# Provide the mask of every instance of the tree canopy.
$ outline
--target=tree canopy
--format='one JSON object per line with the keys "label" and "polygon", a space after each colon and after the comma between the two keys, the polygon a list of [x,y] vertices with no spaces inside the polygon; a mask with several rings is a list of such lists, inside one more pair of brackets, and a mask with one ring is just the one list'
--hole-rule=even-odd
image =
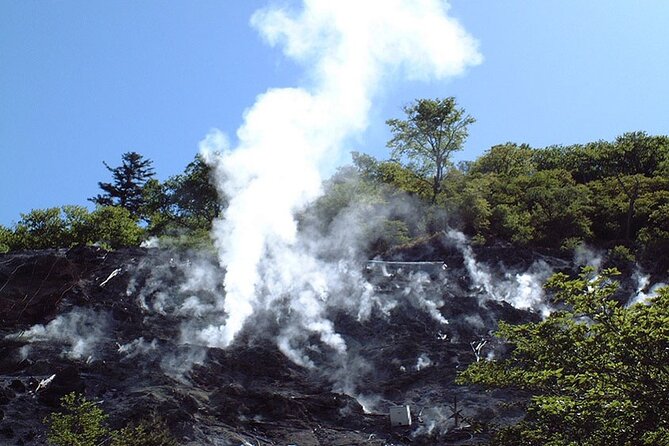
{"label": "tree canopy", "polygon": [[563,274],[557,274],[548,281],[547,286],[556,290],[556,301],[565,307],[540,322],[512,326],[501,321],[497,335],[510,347],[510,353],[497,359],[472,363],[458,378],[460,383],[478,384],[488,387],[510,387],[530,391],[532,395],[525,419],[518,424],[501,429],[491,444],[522,446],[565,445],[598,446],[669,445],[669,289],[665,288],[649,301],[626,306],[614,297],[619,283],[613,280],[618,271],[608,269],[598,274],[586,268],[578,278],[572,279]]}
{"label": "tree canopy", "polygon": [[458,108],[454,96],[443,99],[420,99],[403,108],[407,119],[390,119],[386,121],[389,126],[393,136],[387,144],[392,150],[393,159],[399,160],[407,158],[412,169],[422,177],[431,179],[432,191],[431,201],[434,203],[441,189],[443,179],[450,162],[452,152],[461,150],[468,135],[468,127],[475,122],[474,118],[466,114],[464,108]]}
{"label": "tree canopy", "polygon": [[98,186],[105,192],[90,199],[95,204],[101,206],[119,206],[128,210],[134,217],[139,218],[143,217],[144,191],[144,187],[147,183],[154,175],[154,171],[152,167],[152,161],[135,152],[127,152],[122,155],[122,165],[113,168],[103,161],[104,166],[112,173],[112,182],[98,182]]}
{"label": "tree canopy", "polygon": [[[405,118],[387,120],[392,136],[387,145],[392,150],[388,159],[377,159],[367,154],[353,153],[353,166],[341,169],[323,188],[325,195],[317,205],[330,222],[339,204],[355,202],[345,194],[373,196],[379,212],[386,212],[383,207],[397,208],[400,200],[413,206],[414,212],[389,215],[389,225],[374,226],[374,231],[392,231],[377,237],[387,242],[378,244],[367,254],[376,256],[385,247],[441,232],[447,226],[461,230],[476,244],[508,243],[521,247],[560,250],[567,256],[574,247],[585,243],[611,252],[625,249],[641,261],[665,272],[669,266],[669,137],[637,132],[624,133],[611,141],[601,140],[565,146],[533,147],[527,144],[508,142],[492,146],[476,159],[453,165],[451,155],[462,148],[474,119],[451,98],[442,99],[419,99],[404,108]],[[160,181],[153,175],[152,161],[135,152],[127,152],[118,167],[105,166],[112,174],[111,182],[100,182],[101,193],[90,200],[102,208],[117,207],[127,210],[115,231],[125,231],[133,225],[125,217],[135,220],[135,230],[113,237],[107,219],[114,210],[99,210],[106,218],[92,219],[98,213],[70,207],[31,210],[10,228],[0,227],[0,251],[60,246],[114,239],[113,245],[135,242],[147,237],[188,241],[198,245],[209,243],[208,233],[212,220],[225,212],[226,201],[211,181],[211,169],[198,154],[181,172]],[[341,171],[360,177],[355,181],[342,181]],[[107,229],[91,229],[94,220]]]}

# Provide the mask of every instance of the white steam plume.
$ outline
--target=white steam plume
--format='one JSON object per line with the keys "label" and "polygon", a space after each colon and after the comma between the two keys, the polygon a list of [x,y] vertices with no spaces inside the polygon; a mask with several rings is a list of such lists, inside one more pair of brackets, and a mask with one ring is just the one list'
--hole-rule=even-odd
{"label": "white steam plume", "polygon": [[[447,16],[448,4],[437,0],[369,0],[364,2],[348,0],[305,0],[299,9],[293,10],[266,8],[256,13],[251,21],[270,45],[281,46],[285,55],[306,67],[309,87],[272,89],[258,96],[256,103],[246,112],[244,123],[237,132],[238,144],[231,150],[227,150],[227,140],[219,131],[213,131],[203,143],[203,147],[223,151],[220,157],[209,156],[221,180],[219,187],[230,200],[223,219],[214,223],[214,234],[221,264],[226,270],[225,282],[226,298],[220,306],[227,316],[226,320],[210,326],[199,333],[199,340],[211,346],[227,347],[261,302],[261,289],[295,293],[291,311],[307,310],[300,319],[305,330],[320,334],[322,340],[336,350],[343,350],[342,341],[322,314],[322,309],[313,309],[330,296],[323,287],[332,280],[323,279],[300,290],[288,282],[304,272],[301,262],[311,254],[297,251],[299,235],[294,215],[319,195],[321,182],[319,172],[322,163],[335,157],[345,141],[366,129],[371,101],[381,84],[398,74],[414,79],[426,80],[461,74],[466,67],[482,61],[475,42],[454,19]],[[319,265],[310,273],[319,277]],[[269,302],[282,296],[269,296]]]}
{"label": "white steam plume", "polygon": [[649,275],[645,274],[638,268],[634,272],[633,278],[636,282],[636,286],[635,293],[630,298],[627,303],[628,307],[638,303],[646,304],[651,299],[657,296],[658,291],[667,285],[661,282],[651,285]]}
{"label": "white steam plume", "polygon": [[62,346],[62,356],[72,359],[85,359],[92,360],[98,346],[104,339],[108,330],[109,320],[109,315],[105,313],[99,313],[92,310],[82,309],[59,315],[46,325],[38,324],[23,332],[10,335],[6,337],[33,343],[52,343]]}
{"label": "white steam plume", "polygon": [[464,234],[452,229],[444,233],[448,239],[452,240],[463,255],[465,267],[473,283],[486,298],[498,301],[504,301],[519,309],[526,310],[530,309],[540,313],[545,317],[549,315],[551,310],[546,301],[543,285],[553,272],[552,268],[544,261],[536,261],[525,271],[521,273],[506,273],[503,278],[496,277],[485,264],[477,262],[473,251]]}

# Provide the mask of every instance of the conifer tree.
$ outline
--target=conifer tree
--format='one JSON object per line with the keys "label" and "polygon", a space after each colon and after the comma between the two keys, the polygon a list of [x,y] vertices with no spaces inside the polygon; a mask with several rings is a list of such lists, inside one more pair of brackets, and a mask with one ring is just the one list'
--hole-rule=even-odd
{"label": "conifer tree", "polygon": [[144,157],[136,152],[127,152],[122,155],[122,165],[114,168],[110,167],[106,162],[102,162],[105,166],[112,174],[113,179],[111,183],[101,182],[97,184],[105,192],[89,199],[98,206],[119,206],[125,208],[136,218],[141,218],[144,204],[144,186],[154,175],[151,160],[142,158]]}

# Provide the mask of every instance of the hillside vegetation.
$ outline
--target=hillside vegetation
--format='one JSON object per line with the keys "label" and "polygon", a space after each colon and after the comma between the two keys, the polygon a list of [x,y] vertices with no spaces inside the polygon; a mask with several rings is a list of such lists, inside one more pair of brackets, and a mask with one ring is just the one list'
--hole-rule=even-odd
{"label": "hillside vegetation", "polygon": [[[584,245],[605,252],[609,264],[629,274],[640,266],[655,277],[666,278],[669,262],[669,137],[636,132],[624,133],[613,140],[539,148],[511,142],[493,146],[472,162],[452,163],[452,153],[461,150],[474,120],[451,98],[418,100],[405,108],[405,118],[387,121],[393,136],[388,143],[390,158],[382,161],[354,151],[351,165],[342,167],[324,183],[322,196],[296,216],[307,233],[325,236],[343,231],[356,234],[360,250],[370,258],[414,253],[410,260],[445,260],[427,258],[426,247],[448,228],[462,231],[479,250],[502,247],[513,252],[542,251],[569,256]],[[549,282],[554,310],[541,321],[515,325],[499,322],[499,356],[482,361],[475,349],[476,361],[458,375],[459,384],[506,388],[530,394],[523,421],[512,426],[493,426],[483,423],[484,437],[496,445],[667,445],[669,436],[669,357],[669,294],[665,287],[646,300],[631,304],[617,293],[616,270],[585,269],[579,278],[556,274]],[[199,154],[181,173],[161,182],[155,178],[152,162],[136,152],[123,153],[120,167],[107,166],[113,180],[99,183],[102,193],[90,199],[96,209],[70,205],[27,212],[11,227],[0,227],[0,252],[93,245],[109,249],[138,246],[146,240],[158,240],[162,247],[211,248],[212,221],[225,216],[227,197],[214,185],[221,182]],[[452,295],[446,312],[463,303]],[[445,359],[450,353],[441,345],[435,348]],[[62,418],[51,416],[52,427]],[[429,330],[429,340],[434,343],[434,330]],[[441,375],[434,381],[443,385]]]}
{"label": "hillside vegetation", "polygon": [[[461,150],[473,119],[451,99],[420,99],[405,108],[406,118],[387,121],[394,136],[389,142],[391,159],[377,160],[369,155],[353,152],[353,165],[341,167],[325,184],[323,196],[300,216],[301,221],[315,221],[324,233],[343,210],[363,206],[378,216],[370,227],[365,242],[370,257],[394,247],[415,241],[450,227],[460,229],[478,245],[508,243],[518,247],[560,249],[568,254],[581,243],[609,251],[610,257],[625,260],[653,261],[663,273],[669,266],[665,253],[669,245],[669,137],[636,132],[622,134],[614,140],[540,148],[510,142],[494,146],[472,161],[452,164],[451,153]],[[103,193],[89,199],[97,206],[92,212],[82,206],[36,209],[22,215],[12,227],[0,227],[0,251],[62,247],[97,243],[109,248],[136,246],[150,237],[157,237],[168,245],[207,245],[212,220],[225,214],[226,197],[215,187],[211,169],[198,154],[182,173],[158,182],[149,161],[136,152],[124,153],[121,166],[111,168],[112,181],[98,183]]]}

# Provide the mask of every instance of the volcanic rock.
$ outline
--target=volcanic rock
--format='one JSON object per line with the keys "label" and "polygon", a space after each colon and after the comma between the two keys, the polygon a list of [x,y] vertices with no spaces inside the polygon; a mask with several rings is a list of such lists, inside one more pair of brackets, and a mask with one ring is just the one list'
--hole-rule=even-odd
{"label": "volcanic rock", "polygon": [[[505,391],[490,392],[453,384],[457,372],[476,359],[470,342],[486,338],[493,349],[492,332],[500,319],[515,323],[540,319],[538,312],[517,309],[504,300],[484,299],[465,269],[462,255],[455,247],[442,243],[428,250],[420,246],[395,255],[394,259],[442,261],[448,266],[440,274],[428,276],[409,267],[388,275],[367,271],[368,279],[381,301],[395,302],[386,309],[374,308],[365,321],[345,309],[331,309],[328,316],[347,345],[346,359],[333,359],[326,348],[313,339],[312,368],[297,364],[282,353],[275,342],[281,321],[267,317],[251,321],[231,346],[223,350],[185,342],[182,328],[187,317],[171,299],[178,295],[183,304],[189,297],[183,285],[196,259],[182,253],[143,249],[132,249],[109,252],[93,247],[0,254],[0,407],[0,434],[3,444],[45,444],[45,428],[41,421],[56,408],[61,397],[74,390],[101,404],[114,428],[157,413],[183,445],[293,444],[299,445],[472,444],[485,438],[485,431],[455,430],[448,407],[457,396],[464,418],[498,424],[518,420],[523,414],[506,409],[525,400],[526,395]],[[387,414],[390,405],[408,404],[416,417],[414,427],[392,430]],[[501,249],[489,254],[490,264],[521,268],[530,263],[532,253],[511,256]],[[431,311],[409,297],[416,283],[435,306]],[[205,290],[201,298],[215,300],[223,291],[219,288]]]}

